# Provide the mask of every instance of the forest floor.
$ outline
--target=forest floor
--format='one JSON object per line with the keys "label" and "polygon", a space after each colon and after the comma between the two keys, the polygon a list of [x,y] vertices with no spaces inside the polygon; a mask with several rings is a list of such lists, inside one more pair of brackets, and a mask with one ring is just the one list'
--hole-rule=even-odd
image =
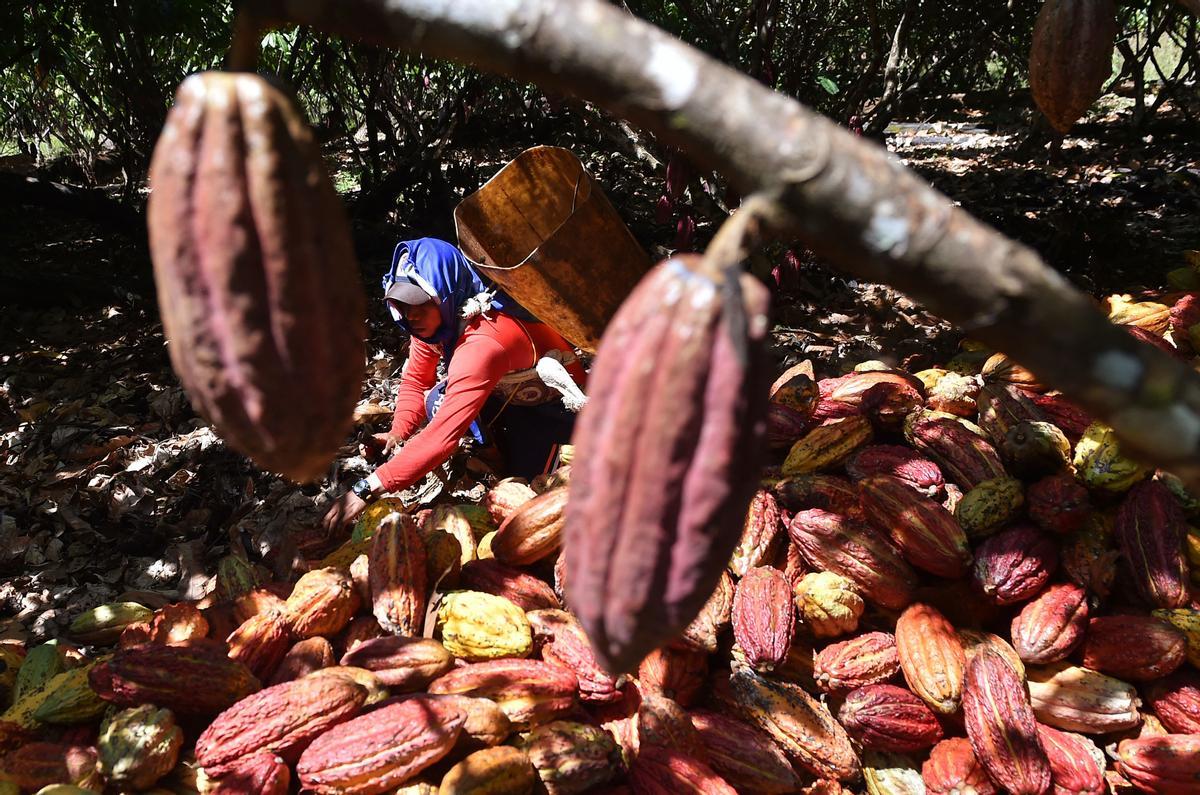
{"label": "forest floor", "polygon": [[[227,448],[192,411],[170,368],[153,299],[145,247],[103,227],[40,209],[26,208],[0,222],[0,388],[0,637],[57,637],[75,613],[130,591],[154,591],[170,599],[197,598],[207,590],[218,559],[236,542],[284,569],[290,562],[278,552],[287,536],[312,525],[325,501],[368,470],[355,441],[349,439],[325,484],[300,487],[261,472]],[[1195,125],[1167,116],[1136,132],[1118,109],[1079,128],[1057,152],[1021,146],[1026,131],[1016,114],[978,110],[955,100],[933,118],[910,119],[892,126],[887,146],[910,166],[969,211],[1036,249],[1074,284],[1094,295],[1162,290],[1169,270],[1183,266],[1184,251],[1200,248],[1200,139]],[[779,368],[810,358],[819,376],[835,375],[861,360],[879,358],[917,370],[952,356],[962,333],[887,287],[848,280],[807,256],[795,278],[774,296],[774,352]],[[605,149],[598,136],[549,141],[579,151],[635,234],[657,259],[674,238],[673,225],[656,225],[651,216],[663,180],[643,160]],[[376,301],[371,304],[368,372],[356,432],[360,438],[389,417],[390,398],[403,356],[403,343]],[[373,296],[395,240],[428,232],[378,224],[355,226],[367,294]],[[431,476],[420,486],[422,500],[479,498],[480,486],[468,478],[446,485]],[[522,147],[481,158],[461,152],[480,183]],[[712,234],[713,221],[700,221],[699,240]]]}

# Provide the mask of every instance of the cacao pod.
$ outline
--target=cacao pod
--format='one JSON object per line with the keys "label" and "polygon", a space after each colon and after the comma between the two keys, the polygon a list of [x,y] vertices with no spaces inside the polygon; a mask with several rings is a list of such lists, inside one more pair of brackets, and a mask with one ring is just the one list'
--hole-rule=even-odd
{"label": "cacao pod", "polygon": [[147,208],[147,222],[160,310],[172,364],[197,412],[211,422],[228,444],[264,468],[303,482],[322,476],[349,430],[359,397],[365,362],[365,305],[347,219],[324,167],[317,142],[291,98],[256,74],[203,72],[183,81],[154,150],[148,177],[153,188]]}
{"label": "cacao pod", "polygon": [[589,402],[580,415],[573,441],[579,453],[573,467],[565,531],[568,600],[595,646],[600,663],[613,673],[631,670],[648,653],[683,630],[704,606],[739,540],[743,520],[754,489],[763,432],[767,392],[765,349],[767,294],[753,277],[719,277],[705,272],[700,257],[673,257],[654,268],[635,288],[605,331],[589,381]]}
{"label": "cacao pod", "polygon": [[176,725],[172,712],[150,705],[123,710],[105,720],[101,727],[97,745],[100,771],[110,782],[140,790],[148,789],[175,767],[184,738],[182,729]]}
{"label": "cacao pod", "polygon": [[993,780],[1014,795],[1043,795],[1051,786],[1051,769],[1038,737],[1036,719],[1023,683],[1017,673],[1003,656],[990,648],[982,648],[968,665],[963,694],[963,714],[968,738],[977,758]]}
{"label": "cacao pod", "polygon": [[391,790],[439,760],[452,750],[461,731],[465,718],[463,713],[446,702],[432,699],[413,698],[383,707],[333,727],[316,738],[301,755],[296,769],[301,786],[306,790],[321,795],[375,795]]}
{"label": "cacao pod", "polygon": [[1029,82],[1033,98],[1054,129],[1064,135],[1100,95],[1103,85],[1111,75],[1114,40],[1118,31],[1115,4],[1110,0],[1045,0],[1035,23],[1029,62]]}

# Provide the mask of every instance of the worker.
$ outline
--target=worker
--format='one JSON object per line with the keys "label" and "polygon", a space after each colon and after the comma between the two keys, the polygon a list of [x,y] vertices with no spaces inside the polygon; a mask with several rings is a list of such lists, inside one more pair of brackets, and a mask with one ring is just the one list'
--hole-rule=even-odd
{"label": "worker", "polygon": [[[409,354],[402,371],[391,428],[374,439],[384,455],[395,453],[388,461],[354,485],[328,508],[321,523],[330,534],[354,521],[381,494],[405,490],[446,461],[466,433],[498,453],[507,475],[530,478],[553,468],[560,446],[569,442],[575,416],[561,394],[538,375],[549,361],[560,374],[565,370],[573,382],[567,392],[584,385],[586,375],[571,346],[559,333],[534,318],[500,290],[489,290],[462,252],[451,244],[431,237],[399,242],[383,282],[384,300],[393,319],[410,338]],[[439,381],[439,365],[445,366],[445,377]]]}

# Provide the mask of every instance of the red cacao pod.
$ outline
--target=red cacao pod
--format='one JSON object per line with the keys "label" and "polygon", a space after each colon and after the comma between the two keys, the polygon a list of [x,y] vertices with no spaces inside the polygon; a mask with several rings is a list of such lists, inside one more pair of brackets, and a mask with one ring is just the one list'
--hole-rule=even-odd
{"label": "red cacao pod", "polygon": [[1051,768],[1038,738],[1037,724],[1023,681],[1003,655],[987,646],[979,650],[968,665],[963,698],[963,715],[968,738],[980,762],[987,771],[991,779],[1014,795],[1043,795],[1051,786]]}
{"label": "red cacao pod", "polygon": [[197,412],[211,422],[229,445],[265,468],[302,482],[323,475],[350,428],[354,406],[358,402],[365,361],[365,303],[346,217],[322,162],[319,146],[292,99],[255,74],[204,72],[183,81],[152,156],[147,221],[160,309],[172,364]]}
{"label": "red cacao pod", "polygon": [[1187,524],[1177,499],[1161,481],[1143,481],[1130,489],[1118,510],[1114,525],[1114,533],[1137,593],[1152,607],[1168,609],[1185,606],[1189,601],[1187,566],[1182,547]]}
{"label": "red cacao pod", "polygon": [[674,257],[658,265],[635,288],[606,330],[589,381],[589,401],[581,414],[574,435],[575,452],[565,526],[566,585],[568,597],[605,667],[614,673],[630,670],[648,653],[679,633],[700,611],[721,576],[740,537],[743,519],[756,485],[753,479],[762,445],[768,379],[763,342],[766,331],[767,291],[753,279],[714,276],[699,257]]}

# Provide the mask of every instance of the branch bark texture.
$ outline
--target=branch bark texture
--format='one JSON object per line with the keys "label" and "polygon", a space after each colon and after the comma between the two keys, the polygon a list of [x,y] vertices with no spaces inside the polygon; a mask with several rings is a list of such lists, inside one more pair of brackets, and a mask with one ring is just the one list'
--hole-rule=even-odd
{"label": "branch bark texture", "polygon": [[1073,288],[1029,248],[1006,237],[955,206],[877,145],[849,133],[800,103],[776,93],[658,29],[600,0],[247,0],[255,15],[274,24],[304,24],[332,33],[451,59],[595,101],[685,150],[690,158],[722,172],[743,195],[766,191],[779,196],[786,218],[778,232],[797,236],[834,265],[859,278],[891,284],[1018,361],[1113,426],[1132,453],[1173,472],[1195,487],[1200,484],[1200,374],[1111,324],[1090,298]]}

